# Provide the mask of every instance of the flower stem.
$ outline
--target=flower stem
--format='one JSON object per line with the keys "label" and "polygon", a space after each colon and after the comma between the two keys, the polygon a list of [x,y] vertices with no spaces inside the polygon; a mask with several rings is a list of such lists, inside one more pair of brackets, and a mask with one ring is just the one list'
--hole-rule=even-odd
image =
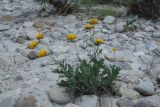
{"label": "flower stem", "polygon": [[77,52],[76,54],[78,59],[81,60],[79,52],[76,46],[75,42],[74,41],[74,46]]}
{"label": "flower stem", "polygon": [[115,67],[116,55],[115,50],[114,52],[114,65]]}

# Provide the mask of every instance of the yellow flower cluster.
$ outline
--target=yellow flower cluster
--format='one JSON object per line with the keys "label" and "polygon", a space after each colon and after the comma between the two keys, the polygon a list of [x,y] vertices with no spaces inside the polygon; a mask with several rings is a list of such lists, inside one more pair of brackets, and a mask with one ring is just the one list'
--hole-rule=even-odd
{"label": "yellow flower cluster", "polygon": [[39,40],[44,38],[44,34],[42,33],[38,34],[37,33],[36,39],[38,39]]}
{"label": "yellow flower cluster", "polygon": [[48,55],[48,52],[45,50],[40,50],[37,55],[37,57],[43,57]]}
{"label": "yellow flower cluster", "polygon": [[39,42],[38,40],[34,40],[36,41],[32,41],[32,42],[28,44],[28,48],[31,49],[33,49],[38,46]]}
{"label": "yellow flower cluster", "polygon": [[98,38],[100,39],[96,39],[95,42],[96,45],[104,44],[105,42],[106,41],[102,38]]}
{"label": "yellow flower cluster", "polygon": [[118,48],[114,48],[116,47],[112,48],[113,53],[114,52],[118,51]]}
{"label": "yellow flower cluster", "polygon": [[[36,39],[38,40],[35,40],[28,44],[28,48],[30,49],[34,49],[35,48],[39,45],[40,41],[40,40],[44,38],[44,34],[42,33],[40,33],[36,35]],[[47,56],[48,54],[47,50],[41,49],[43,50],[40,50],[37,54],[38,59],[40,57]]]}
{"label": "yellow flower cluster", "polygon": [[91,19],[87,22],[90,24],[94,24],[92,25],[97,24],[99,23],[99,20],[97,19]]}
{"label": "yellow flower cluster", "polygon": [[76,39],[77,37],[77,35],[73,33],[71,33],[67,35],[67,40],[71,40],[72,41]]}
{"label": "yellow flower cluster", "polygon": [[31,49],[33,49],[38,46],[40,38],[41,39],[45,38],[44,37],[44,34],[42,33],[38,34],[37,33],[36,39],[38,39],[38,40],[32,41],[32,42],[28,44],[28,48]]}
{"label": "yellow flower cluster", "polygon": [[89,30],[94,28],[94,25],[90,24],[88,24],[85,26],[86,27],[84,28]]}

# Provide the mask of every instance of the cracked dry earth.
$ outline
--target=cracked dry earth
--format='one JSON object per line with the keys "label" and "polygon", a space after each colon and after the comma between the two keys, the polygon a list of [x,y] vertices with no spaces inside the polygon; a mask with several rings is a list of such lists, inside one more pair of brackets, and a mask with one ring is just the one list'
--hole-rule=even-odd
{"label": "cracked dry earth", "polygon": [[[59,80],[58,74],[53,72],[57,65],[52,61],[50,61],[48,56],[32,60],[27,57],[31,50],[27,48],[28,44],[35,39],[37,34],[41,32],[45,33],[45,38],[41,40],[41,44],[34,51],[38,51],[41,49],[49,49],[53,51],[53,55],[59,60],[67,59],[68,62],[74,65],[77,60],[76,55],[76,51],[71,43],[66,41],[66,35],[69,33],[75,33],[79,36],[76,44],[80,53],[80,57],[87,58],[87,54],[94,49],[89,45],[91,44],[89,40],[91,33],[83,29],[89,19],[85,18],[78,18],[74,15],[62,16],[56,16],[47,14],[43,12],[40,12],[41,6],[31,0],[21,1],[23,0],[16,0],[12,2],[5,0],[0,0],[0,107],[60,107],[62,103],[67,107],[116,107],[159,107],[160,93],[160,20],[153,22],[148,20],[135,18],[136,19],[134,23],[138,28],[136,31],[132,32],[131,31],[123,32],[123,25],[126,25],[127,20],[132,20],[133,18],[116,18],[112,16],[107,16],[100,23],[96,25],[95,30],[96,31],[95,38],[101,37],[106,39],[107,43],[99,47],[103,50],[101,57],[106,58],[105,64],[111,64],[113,63],[106,59],[113,58],[112,47],[116,47],[120,50],[116,52],[116,57],[117,59],[116,64],[122,68],[120,72],[120,77],[117,83],[120,89],[121,97],[105,96],[100,97],[93,95],[85,95],[77,99],[71,100],[70,96],[66,96],[62,89],[56,85]],[[109,37],[109,42],[107,33],[111,31],[113,32]],[[28,106],[26,102],[32,102]],[[147,104],[152,101],[151,105]]]}

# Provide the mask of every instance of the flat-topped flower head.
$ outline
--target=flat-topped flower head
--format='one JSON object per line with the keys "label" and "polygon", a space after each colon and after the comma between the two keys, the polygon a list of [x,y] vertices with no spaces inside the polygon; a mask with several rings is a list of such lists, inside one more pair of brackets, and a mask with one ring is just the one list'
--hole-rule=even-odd
{"label": "flat-topped flower head", "polygon": [[114,52],[118,51],[118,48],[113,47],[112,50]]}
{"label": "flat-topped flower head", "polygon": [[43,57],[48,55],[48,52],[45,50],[40,50],[37,55],[37,57]]}
{"label": "flat-topped flower head", "polygon": [[34,49],[36,46],[37,48],[37,46],[39,43],[39,41],[37,40],[33,41],[32,42],[28,44],[28,48],[30,49]]}
{"label": "flat-topped flower head", "polygon": [[99,22],[99,20],[97,19],[91,19],[87,22],[90,24],[98,24]]}
{"label": "flat-topped flower head", "polygon": [[85,26],[86,27],[84,28],[89,30],[94,28],[94,25],[90,24],[88,24]]}
{"label": "flat-topped flower head", "polygon": [[100,39],[96,39],[95,42],[96,45],[104,44],[105,42],[106,41],[102,38],[98,38]]}
{"label": "flat-topped flower head", "polygon": [[42,33],[38,34],[37,33],[36,39],[38,39],[39,40],[44,38],[44,34]]}
{"label": "flat-topped flower head", "polygon": [[77,37],[77,35],[73,33],[71,33],[67,35],[67,40],[71,40],[71,41],[76,39]]}

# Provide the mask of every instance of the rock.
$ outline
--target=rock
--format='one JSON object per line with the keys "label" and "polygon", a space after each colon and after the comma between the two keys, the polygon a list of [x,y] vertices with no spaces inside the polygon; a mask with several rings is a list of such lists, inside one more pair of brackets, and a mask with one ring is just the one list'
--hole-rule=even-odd
{"label": "rock", "polygon": [[98,97],[94,95],[83,95],[83,96],[78,98],[75,100],[75,104],[80,106],[81,107],[100,107],[98,100]]}
{"label": "rock", "polygon": [[13,97],[9,97],[5,99],[0,102],[0,107],[15,107],[15,99]]}
{"label": "rock", "polygon": [[115,25],[107,25],[107,27],[106,25],[107,29],[114,31],[115,27]]}
{"label": "rock", "polygon": [[34,26],[39,29],[44,29],[50,27],[44,22],[37,22],[39,23],[35,23]]}
{"label": "rock", "polygon": [[31,95],[27,95],[29,96],[22,96],[17,102],[16,107],[35,107],[37,101],[35,97]]}
{"label": "rock", "polygon": [[114,97],[106,96],[102,96],[100,102],[101,100],[101,106],[99,107],[117,107],[116,100]]}
{"label": "rock", "polygon": [[130,98],[125,97],[120,99],[117,101],[117,103],[118,107],[134,107],[134,104]]}
{"label": "rock", "polygon": [[134,56],[143,56],[145,53],[142,51],[137,52],[133,53]]}
{"label": "rock", "polygon": [[33,87],[37,85],[39,82],[40,84],[40,79],[38,78],[32,78],[34,79],[30,79],[30,80],[26,82],[26,84]]}
{"label": "rock", "polygon": [[127,62],[122,60],[120,60],[116,62],[118,66],[119,65],[122,69],[127,70],[132,70],[132,69],[131,65]]}
{"label": "rock", "polygon": [[24,22],[23,26],[27,28],[28,27],[32,27],[34,24],[33,20],[32,22]]}
{"label": "rock", "polygon": [[146,50],[147,48],[150,52],[156,49],[157,47],[158,49],[158,44],[157,46],[156,42],[152,41],[154,42],[149,41],[146,45],[145,48],[146,46]]}
{"label": "rock", "polygon": [[5,15],[1,17],[0,20],[5,21],[11,21],[15,18],[13,16],[9,15]]}
{"label": "rock", "polygon": [[155,25],[155,28],[159,30],[160,30],[160,25]]}
{"label": "rock", "polygon": [[109,24],[111,24],[117,19],[113,16],[109,16],[105,17],[105,19],[103,21],[103,22]]}
{"label": "rock", "polygon": [[151,26],[146,26],[148,27],[145,27],[144,31],[149,32],[154,32],[155,30],[156,29]]}
{"label": "rock", "polygon": [[0,31],[5,31],[11,28],[10,27],[9,25],[8,25],[0,24]]}
{"label": "rock", "polygon": [[70,95],[69,97],[69,95],[65,90],[65,88],[61,87],[55,87],[48,92],[49,98],[51,102],[54,102],[58,104],[65,104],[71,102],[72,99]]}
{"label": "rock", "polygon": [[114,61],[118,60],[112,57],[105,56],[105,59],[111,62],[116,62]]}
{"label": "rock", "polygon": [[160,97],[156,95],[155,96],[145,97],[140,99],[134,106],[135,107],[160,107],[160,103],[159,105],[160,101]]}
{"label": "rock", "polygon": [[80,107],[80,106],[73,104],[67,104],[66,107]]}
{"label": "rock", "polygon": [[117,23],[115,26],[115,32],[120,32],[118,33],[123,32],[124,29],[126,24],[125,22],[119,22],[121,23]]}
{"label": "rock", "polygon": [[51,20],[45,22],[48,26],[52,26],[56,24],[55,21]]}
{"label": "rock", "polygon": [[36,59],[37,57],[37,53],[34,51],[32,51],[28,53],[28,58],[31,59]]}
{"label": "rock", "polygon": [[16,38],[16,42],[21,44],[25,43],[25,38],[23,36],[19,36]]}
{"label": "rock", "polygon": [[126,85],[125,88],[123,85],[120,89],[120,93],[122,97],[127,97],[132,99],[135,100],[139,98],[140,98],[140,94],[136,91],[132,89],[128,89]]}
{"label": "rock", "polygon": [[159,82],[160,84],[160,75],[158,75],[157,78],[157,82]]}
{"label": "rock", "polygon": [[26,29],[25,32],[28,38],[28,39],[32,40],[36,39],[36,35],[40,33],[35,29],[31,28],[30,29]]}
{"label": "rock", "polygon": [[[38,106],[35,106],[35,107],[58,107],[55,104],[52,104],[49,99],[47,93],[46,92],[38,92],[36,98],[37,98],[37,103],[36,103]],[[58,106],[59,107],[59,106]]]}
{"label": "rock", "polygon": [[148,81],[149,82],[142,82],[138,85],[134,87],[135,90],[141,94],[145,96],[150,96],[154,94],[154,86],[152,82]]}
{"label": "rock", "polygon": [[19,75],[17,76],[16,76],[15,80],[20,81],[18,80],[23,80],[23,76]]}
{"label": "rock", "polygon": [[63,53],[67,53],[69,50],[69,46],[65,45],[55,44],[55,45],[51,47],[51,51],[52,49],[54,53],[58,54]]}
{"label": "rock", "polygon": [[160,38],[160,31],[155,31],[152,35],[153,38]]}

